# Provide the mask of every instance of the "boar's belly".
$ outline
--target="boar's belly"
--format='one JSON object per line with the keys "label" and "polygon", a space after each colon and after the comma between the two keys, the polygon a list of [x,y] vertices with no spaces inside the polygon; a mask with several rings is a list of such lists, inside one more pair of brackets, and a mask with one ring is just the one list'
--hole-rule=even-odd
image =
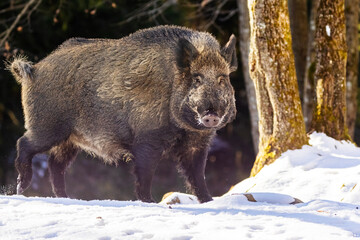
{"label": "boar's belly", "polygon": [[112,164],[117,164],[121,160],[129,161],[132,160],[132,155],[129,149],[128,145],[123,143],[114,137],[107,135],[98,135],[88,136],[81,134],[72,134],[70,137],[70,141],[75,145],[81,149],[92,155],[98,156],[103,159],[105,163]]}

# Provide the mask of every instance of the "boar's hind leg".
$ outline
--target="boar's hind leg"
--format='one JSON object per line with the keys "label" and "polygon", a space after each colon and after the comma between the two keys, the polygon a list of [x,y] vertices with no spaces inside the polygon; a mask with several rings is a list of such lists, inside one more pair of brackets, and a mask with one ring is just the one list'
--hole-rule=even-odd
{"label": "boar's hind leg", "polygon": [[18,139],[17,144],[17,157],[15,160],[15,166],[19,174],[17,181],[17,194],[21,194],[27,189],[30,184],[32,177],[32,158],[38,153],[44,152],[48,150],[51,146],[47,145],[42,145],[32,139],[30,134],[25,134],[20,138]]}
{"label": "boar's hind leg", "polygon": [[207,155],[205,151],[203,152],[199,152],[195,153],[192,157],[188,158],[181,158],[179,166],[186,178],[188,184],[191,190],[198,198],[201,203],[211,201],[212,199],[211,195],[209,194],[205,180],[205,173],[206,157]]}
{"label": "boar's hind leg", "polygon": [[144,202],[155,202],[151,195],[151,186],[152,180],[156,167],[161,156],[162,150],[158,149],[148,144],[138,144],[133,147],[133,154],[135,158],[135,167],[134,172],[136,179],[136,194],[138,199]]}
{"label": "boar's hind leg", "polygon": [[65,190],[65,180],[64,178],[66,169],[69,165],[75,159],[78,152],[78,149],[74,147],[71,143],[64,143],[52,149],[49,160],[49,167],[50,179],[53,191],[56,197],[68,197]]}

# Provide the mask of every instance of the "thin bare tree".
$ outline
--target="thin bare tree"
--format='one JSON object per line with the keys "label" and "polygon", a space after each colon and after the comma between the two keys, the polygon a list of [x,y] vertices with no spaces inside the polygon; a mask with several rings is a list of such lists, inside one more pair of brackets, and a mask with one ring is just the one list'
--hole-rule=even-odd
{"label": "thin bare tree", "polygon": [[239,17],[239,37],[240,41],[239,42],[241,58],[242,66],[242,72],[245,80],[245,84],[249,111],[250,115],[251,128],[252,140],[255,152],[256,153],[258,152],[259,138],[259,120],[257,107],[256,100],[255,88],[254,83],[250,76],[249,67],[249,62],[250,40],[250,33],[249,12],[246,0],[237,0],[237,4],[239,11],[238,15]]}
{"label": "thin bare tree", "polygon": [[318,4],[319,6],[319,0],[313,0],[311,3],[310,16],[308,32],[307,52],[306,63],[306,67],[304,71],[303,101],[303,112],[306,129],[309,129],[311,124],[313,111],[314,107],[315,97],[315,82],[314,78],[315,68],[315,59],[316,55],[315,48],[315,40],[314,42],[315,35],[315,31],[316,27],[315,22],[317,14]]}
{"label": "thin bare tree", "polygon": [[358,38],[359,11],[359,0],[345,0],[345,7],[346,29],[347,54],[346,73],[346,96],[347,118],[347,125],[349,130],[349,134],[352,139],[354,138],[357,109],[358,80],[358,70],[359,56],[358,47],[359,43]]}
{"label": "thin bare tree", "polygon": [[292,46],[295,58],[295,63],[297,80],[300,93],[300,99],[303,100],[304,78],[306,64],[307,48],[307,44],[303,44],[308,42],[308,29],[307,6],[307,0],[288,0],[288,4],[290,21],[290,25],[292,37]]}

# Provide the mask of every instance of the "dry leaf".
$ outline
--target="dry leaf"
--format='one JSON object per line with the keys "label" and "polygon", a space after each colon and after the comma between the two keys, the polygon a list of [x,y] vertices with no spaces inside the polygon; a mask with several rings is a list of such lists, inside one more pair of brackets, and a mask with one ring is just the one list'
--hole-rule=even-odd
{"label": "dry leaf", "polygon": [[11,48],[8,42],[9,41],[5,41],[5,49],[6,51],[10,51]]}

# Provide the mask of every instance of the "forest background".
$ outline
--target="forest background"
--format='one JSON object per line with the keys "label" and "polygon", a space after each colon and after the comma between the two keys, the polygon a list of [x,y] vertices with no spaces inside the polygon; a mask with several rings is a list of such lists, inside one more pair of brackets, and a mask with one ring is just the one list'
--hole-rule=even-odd
{"label": "forest background", "polygon": [[[16,141],[24,132],[20,92],[21,88],[6,69],[6,62],[11,60],[15,54],[27,55],[30,61],[37,62],[53,51],[60,44],[67,39],[73,37],[100,38],[121,38],[139,29],[165,24],[173,24],[211,32],[223,45],[233,32],[238,39],[244,38],[245,21],[240,13],[245,10],[246,0],[205,0],[201,1],[169,0],[136,1],[84,0],[72,1],[68,0],[5,0],[0,2],[0,184],[1,188],[0,193],[11,194],[15,192],[16,176],[14,165]],[[230,77],[236,92],[237,107],[238,113],[235,121],[219,132],[211,149],[206,170],[206,177],[210,192],[215,196],[225,193],[231,186],[248,177],[256,157],[257,147],[253,139],[250,112],[255,102],[248,101],[245,81],[247,76],[242,67],[247,65],[242,62],[244,54],[238,47],[239,69]],[[107,166],[92,156],[82,152],[68,171],[66,181],[69,196],[84,199],[135,199],[131,169],[131,163],[120,163],[120,167]],[[160,163],[154,179],[153,197],[159,201],[163,194],[170,191],[185,191],[184,183],[177,173],[174,163],[170,159]],[[52,196],[46,168],[46,155],[38,155],[33,163],[35,169],[32,187],[24,195]],[[304,30],[298,25],[291,25],[293,34],[302,30],[307,36],[313,1],[290,0],[289,4],[295,2],[307,3],[304,9],[293,9],[298,15],[305,14],[303,21]],[[353,140],[356,144],[360,144],[360,122],[357,116]],[[297,41],[293,41],[294,53],[296,47]]]}

